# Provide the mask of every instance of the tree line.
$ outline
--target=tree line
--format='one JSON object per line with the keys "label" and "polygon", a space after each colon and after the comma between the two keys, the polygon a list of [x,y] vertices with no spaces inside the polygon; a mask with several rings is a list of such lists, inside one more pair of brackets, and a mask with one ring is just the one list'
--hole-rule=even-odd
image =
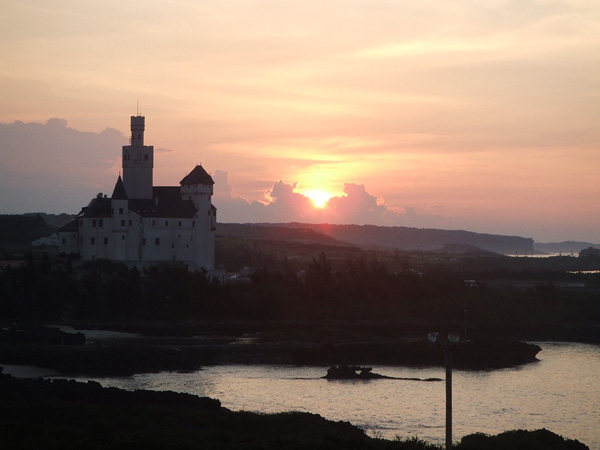
{"label": "tree line", "polygon": [[449,323],[462,324],[467,318],[470,324],[482,326],[597,326],[600,321],[600,294],[596,293],[579,293],[557,289],[551,284],[542,284],[530,289],[499,288],[466,283],[461,274],[453,271],[433,270],[423,273],[410,269],[392,272],[375,258],[358,257],[349,259],[333,268],[325,253],[320,253],[301,269],[284,261],[276,267],[262,267],[254,272],[248,284],[223,284],[209,278],[203,273],[188,271],[185,266],[162,264],[141,271],[106,259],[82,263],[75,268],[68,262],[60,264],[52,263],[46,258],[40,261],[29,261],[19,267],[9,267],[0,272],[0,319],[13,321],[28,320],[180,321],[184,320],[313,321],[371,321],[383,323],[399,322],[407,324]]}

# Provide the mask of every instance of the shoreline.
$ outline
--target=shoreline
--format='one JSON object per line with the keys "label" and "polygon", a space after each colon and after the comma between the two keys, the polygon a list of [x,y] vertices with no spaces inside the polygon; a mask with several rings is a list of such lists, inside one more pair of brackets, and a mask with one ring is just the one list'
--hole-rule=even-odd
{"label": "shoreline", "polygon": [[[9,448],[31,449],[38,448],[88,449],[122,448],[144,449],[151,448],[199,448],[248,450],[257,448],[318,449],[423,450],[441,450],[441,446],[415,438],[391,441],[367,436],[363,430],[347,422],[326,420],[318,414],[295,412],[260,414],[242,411],[235,412],[223,407],[218,399],[165,391],[127,391],[115,388],[106,388],[93,381],[85,383],[65,380],[19,379],[0,373],[0,424],[3,430],[3,443]],[[517,445],[550,450],[590,450],[587,446],[576,440],[566,439],[545,429],[533,431],[515,430],[492,436],[477,433],[465,436],[454,446],[457,450],[505,448],[513,448]]]}

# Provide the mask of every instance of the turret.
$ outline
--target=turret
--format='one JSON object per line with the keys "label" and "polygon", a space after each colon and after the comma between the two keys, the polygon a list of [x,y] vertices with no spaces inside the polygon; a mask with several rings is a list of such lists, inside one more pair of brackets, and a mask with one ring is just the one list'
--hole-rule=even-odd
{"label": "turret", "polygon": [[182,197],[182,200],[192,200],[196,209],[204,208],[208,210],[210,208],[214,182],[211,176],[205,171],[201,165],[197,165],[189,174],[180,181],[180,189]]}

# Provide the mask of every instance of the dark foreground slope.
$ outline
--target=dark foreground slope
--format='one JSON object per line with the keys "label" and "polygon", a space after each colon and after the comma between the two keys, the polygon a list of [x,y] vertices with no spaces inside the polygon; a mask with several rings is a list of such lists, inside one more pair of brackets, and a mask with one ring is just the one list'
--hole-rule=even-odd
{"label": "dark foreground slope", "polygon": [[[346,422],[330,422],[317,415],[305,413],[286,413],[271,415],[229,411],[221,406],[219,401],[180,393],[143,391],[128,392],[113,388],[103,388],[96,382],[81,383],[63,380],[20,380],[0,374],[0,434],[2,438],[2,448],[11,449],[135,449],[163,449],[167,448],[188,449],[361,449],[435,449],[439,447],[414,439],[406,441],[388,441],[366,437],[363,431]],[[546,430],[539,430],[534,432],[516,431],[492,437],[476,434],[465,437],[456,449],[506,449],[511,448],[560,450],[583,450],[588,448],[577,441],[567,440]]]}
{"label": "dark foreground slope", "polygon": [[235,413],[222,407],[219,401],[180,393],[143,391],[129,392],[113,388],[103,388],[96,382],[82,383],[64,380],[20,380],[7,376],[0,376],[0,433],[2,437],[2,448],[21,449],[57,448],[66,449],[161,449],[165,448],[190,449],[240,449],[263,448],[295,449],[306,448],[387,448],[371,442],[361,430],[347,423],[329,422],[317,415],[295,413],[271,415],[261,415],[243,412]]}

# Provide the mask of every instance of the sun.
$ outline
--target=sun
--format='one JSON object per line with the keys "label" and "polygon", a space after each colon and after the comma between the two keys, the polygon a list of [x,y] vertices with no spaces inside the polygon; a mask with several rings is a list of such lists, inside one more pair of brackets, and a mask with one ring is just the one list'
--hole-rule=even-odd
{"label": "sun", "polygon": [[319,208],[323,208],[327,202],[334,195],[324,191],[312,190],[303,192],[303,195],[311,199],[315,207]]}

